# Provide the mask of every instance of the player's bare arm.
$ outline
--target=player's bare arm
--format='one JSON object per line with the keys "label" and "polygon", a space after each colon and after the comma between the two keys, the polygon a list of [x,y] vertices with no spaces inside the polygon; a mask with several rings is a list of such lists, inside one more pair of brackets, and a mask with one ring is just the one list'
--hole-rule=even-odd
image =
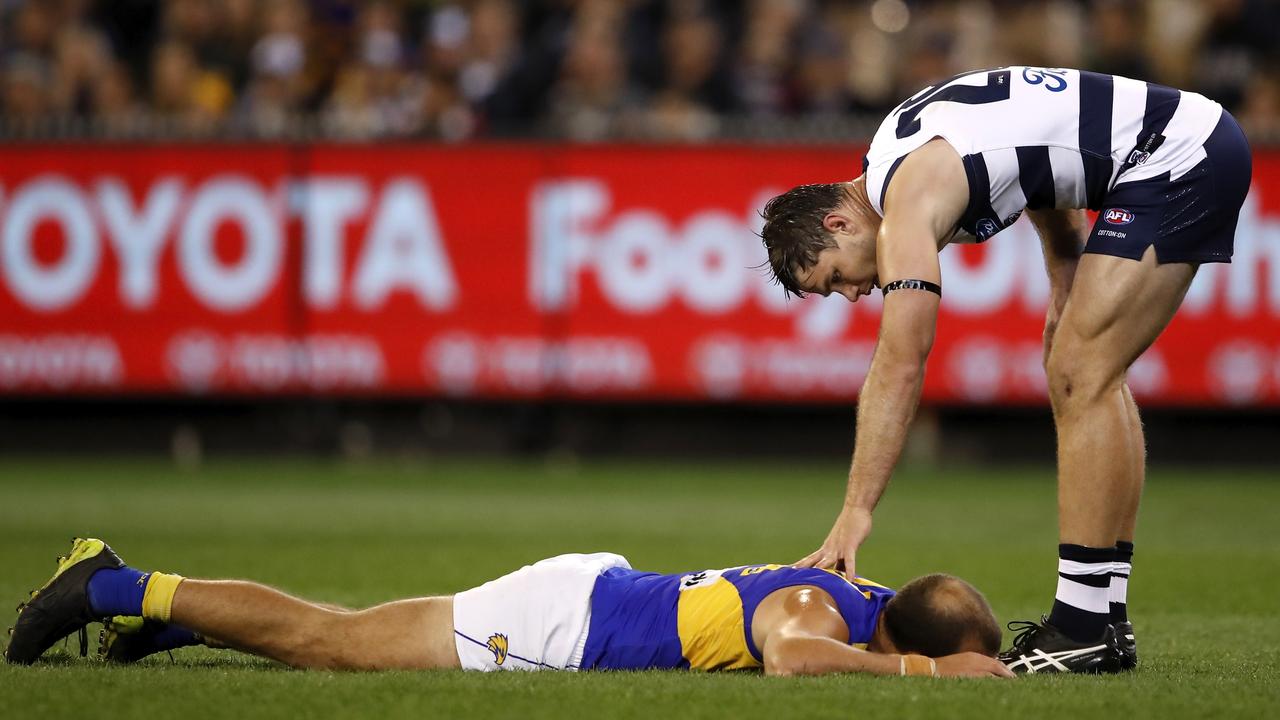
{"label": "player's bare arm", "polygon": [[[803,566],[836,567],[854,573],[854,555],[871,530],[871,517],[899,459],[921,393],[927,357],[932,346],[940,299],[936,292],[910,286],[886,292],[879,337],[871,366],[859,398],[855,448],[843,508],[823,547],[800,562]],[[941,287],[938,250],[951,236],[967,200],[965,173],[959,157],[945,141],[935,139],[907,157],[899,169],[886,197],[884,218],[876,238],[876,268],[881,287],[891,287],[895,281],[923,281]]]}
{"label": "player's bare arm", "polygon": [[901,654],[879,632],[872,645],[887,645],[876,652],[856,648],[848,644],[848,629],[833,598],[819,587],[797,586],[774,592],[761,602],[752,621],[752,633],[763,655],[765,674],[787,676],[857,672],[884,675],[934,675],[942,677],[1013,677],[1012,673],[993,657],[969,650],[935,659],[915,654]]}

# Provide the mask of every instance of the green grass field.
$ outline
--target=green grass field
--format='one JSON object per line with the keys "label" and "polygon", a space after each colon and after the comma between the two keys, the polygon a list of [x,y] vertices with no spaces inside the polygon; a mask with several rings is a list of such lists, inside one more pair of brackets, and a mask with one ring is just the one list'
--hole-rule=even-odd
{"label": "green grass field", "polygon": [[[790,562],[817,547],[835,514],[844,477],[841,466],[593,463],[566,466],[465,461],[347,464],[308,460],[220,461],[186,473],[159,461],[3,461],[0,467],[0,593],[5,612],[47,578],[72,535],[103,536],[132,564],[202,577],[243,577],[273,584],[306,597],[352,605],[465,589],[536,559],[564,552],[607,550],[623,553],[639,568],[671,572],[765,561]],[[789,679],[671,672],[489,675],[450,672],[359,674],[296,671],[231,652],[191,649],[126,668],[109,667],[56,650],[32,668],[0,667],[0,718],[211,717],[475,718],[832,717],[1068,717],[1274,717],[1280,714],[1280,512],[1280,480],[1274,472],[1155,472],[1148,481],[1130,597],[1143,663],[1137,673],[1112,677],[1031,677],[1008,682],[851,677]],[[859,557],[860,573],[892,585],[936,569],[963,575],[986,592],[1001,620],[1033,617],[1049,608],[1055,581],[1055,498],[1051,471],[946,470],[900,473],[877,514],[877,529]]]}

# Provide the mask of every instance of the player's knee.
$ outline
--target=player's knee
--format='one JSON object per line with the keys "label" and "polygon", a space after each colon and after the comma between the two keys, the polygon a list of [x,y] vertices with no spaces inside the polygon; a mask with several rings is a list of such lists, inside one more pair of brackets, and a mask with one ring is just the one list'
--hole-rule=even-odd
{"label": "player's knee", "polygon": [[1088,405],[1103,397],[1109,392],[1118,388],[1123,381],[1123,372],[1113,372],[1103,363],[1083,352],[1074,353],[1056,347],[1045,365],[1051,402],[1057,412],[1066,412],[1074,408]]}
{"label": "player's knee", "polygon": [[1051,403],[1056,408],[1060,407],[1071,398],[1075,391],[1076,374],[1074,368],[1074,364],[1059,344],[1053,350],[1045,362],[1045,371]]}

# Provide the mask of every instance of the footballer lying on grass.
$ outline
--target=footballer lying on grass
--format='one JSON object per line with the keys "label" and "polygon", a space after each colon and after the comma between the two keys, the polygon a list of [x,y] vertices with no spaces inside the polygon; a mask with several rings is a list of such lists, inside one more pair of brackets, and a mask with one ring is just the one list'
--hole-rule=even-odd
{"label": "footballer lying on grass", "polygon": [[975,588],[958,578],[937,574],[918,578],[896,592],[878,584],[824,570],[765,564],[669,576],[633,570],[622,556],[606,553],[564,555],[542,561],[458,595],[400,600],[358,611],[313,604],[253,582],[199,580],[130,568],[101,540],[77,538],[52,579],[22,606],[5,656],[12,663],[30,664],[58,640],[98,620],[105,623],[100,651],[108,660],[131,662],[158,651],[197,644],[238,649],[300,668],[364,670],[459,668],[470,670],[590,670],[672,668],[719,670],[759,668],[776,675],[860,672],[889,675],[981,676],[1013,677],[995,657],[1002,635],[986,600]]}

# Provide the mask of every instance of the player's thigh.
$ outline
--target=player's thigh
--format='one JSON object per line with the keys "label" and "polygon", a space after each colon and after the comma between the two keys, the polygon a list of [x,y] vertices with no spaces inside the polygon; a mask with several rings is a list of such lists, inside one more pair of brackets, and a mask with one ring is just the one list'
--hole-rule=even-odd
{"label": "player's thigh", "polygon": [[1200,262],[1229,262],[1239,214],[1251,180],[1251,157],[1248,144],[1233,117],[1224,112],[1199,152],[1171,165],[1166,171],[1144,179],[1122,182],[1109,192],[1087,242],[1072,291],[1054,339],[1054,356],[1059,371],[1101,373],[1110,383],[1119,380],[1132,362],[1154,341],[1176,312]]}
{"label": "player's thigh", "polygon": [[1155,340],[1175,315],[1199,266],[1187,263],[1158,263],[1154,248],[1149,248],[1140,260],[1101,254],[1084,254],[1080,260],[1070,296],[1059,323],[1049,364],[1051,389],[1063,389],[1063,383],[1088,386],[1099,390],[1101,385],[1120,382],[1126,370]]}
{"label": "player's thigh", "polygon": [[543,560],[475,588],[457,594],[454,598],[453,625],[457,657],[464,669],[485,671],[554,669],[577,670],[582,663],[591,615],[591,600],[596,580],[609,569],[630,567],[625,558],[609,553],[588,554],[567,554]]}

